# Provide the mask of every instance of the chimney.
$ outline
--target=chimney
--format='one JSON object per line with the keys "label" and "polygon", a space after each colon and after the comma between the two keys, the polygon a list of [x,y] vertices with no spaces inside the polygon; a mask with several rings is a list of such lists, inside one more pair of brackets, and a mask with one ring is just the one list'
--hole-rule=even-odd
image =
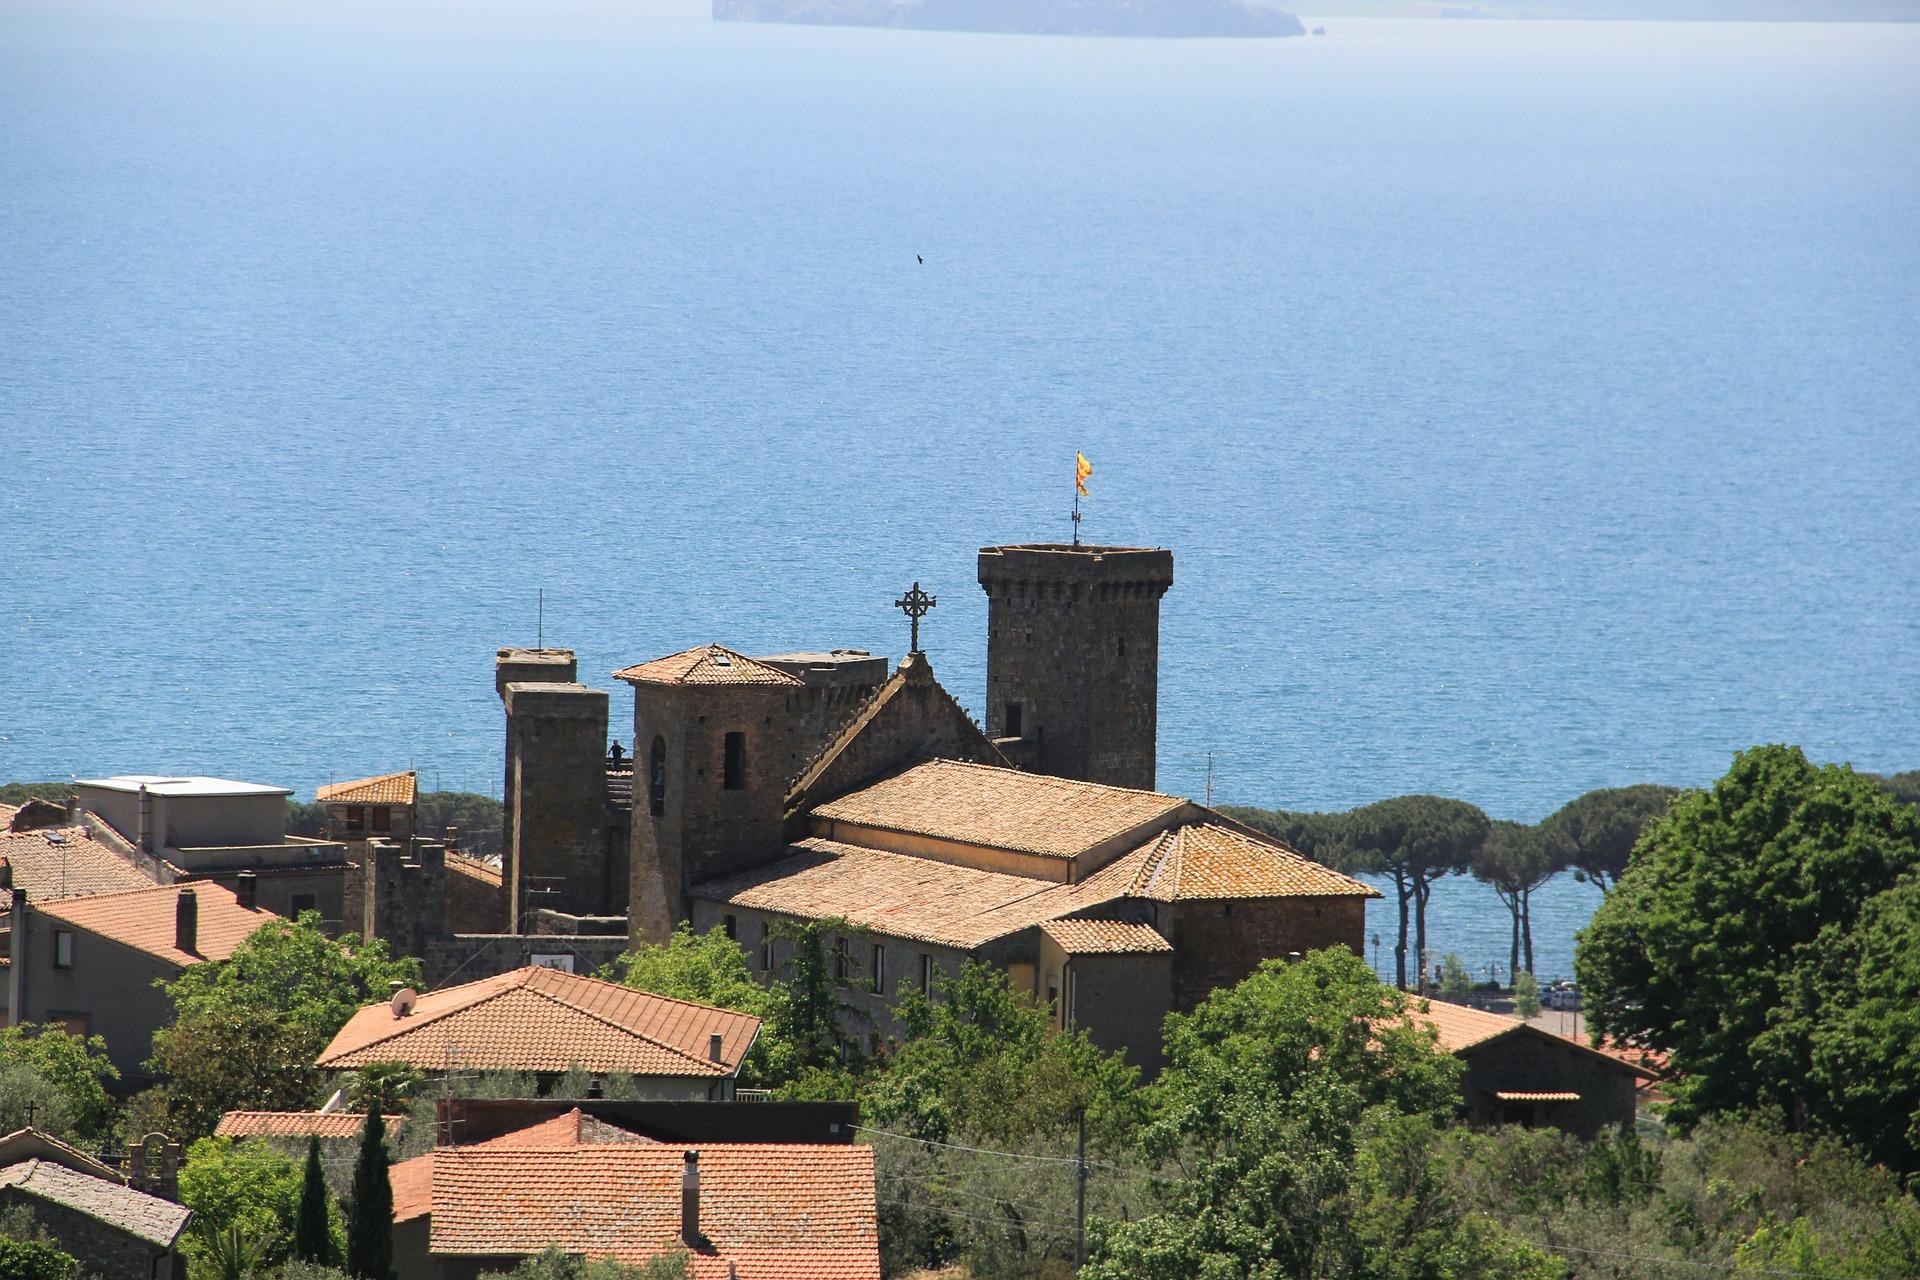
{"label": "chimney", "polygon": [[459,848],[459,828],[455,826],[447,826],[444,830],[443,842],[447,852],[457,852]]}
{"label": "chimney", "polygon": [[700,1186],[697,1151],[687,1150],[684,1155],[681,1202],[682,1206],[681,1239],[689,1248],[699,1248],[702,1242],[699,1226]]}
{"label": "chimney", "polygon": [[242,870],[237,877],[235,891],[239,906],[247,910],[257,910],[257,874],[251,870]]}
{"label": "chimney", "polygon": [[176,908],[176,948],[191,954],[197,954],[197,899],[195,889],[185,888],[178,893]]}
{"label": "chimney", "polygon": [[719,1033],[712,1033],[709,1039],[709,1056],[712,1061],[719,1062],[724,1061],[723,1048],[723,1036]]}
{"label": "chimney", "polygon": [[11,890],[13,883],[12,867],[10,861],[4,857],[0,857],[0,891],[7,891]]}
{"label": "chimney", "polygon": [[137,847],[141,853],[153,853],[151,798],[147,785],[143,783],[138,789]]}
{"label": "chimney", "polygon": [[65,805],[68,824],[72,825],[78,823],[81,809],[80,800],[77,792],[71,791],[66,795]]}

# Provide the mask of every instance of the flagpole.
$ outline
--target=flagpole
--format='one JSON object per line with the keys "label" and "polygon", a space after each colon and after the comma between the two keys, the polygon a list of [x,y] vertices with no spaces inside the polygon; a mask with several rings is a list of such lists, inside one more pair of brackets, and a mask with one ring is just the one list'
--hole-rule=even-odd
{"label": "flagpole", "polygon": [[1072,521],[1072,543],[1076,548],[1080,542],[1080,523],[1081,519],[1079,486],[1076,481]]}

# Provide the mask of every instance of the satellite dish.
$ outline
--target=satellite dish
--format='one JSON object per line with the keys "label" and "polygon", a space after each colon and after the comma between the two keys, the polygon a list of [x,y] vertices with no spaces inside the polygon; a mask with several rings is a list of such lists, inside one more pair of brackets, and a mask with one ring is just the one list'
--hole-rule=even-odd
{"label": "satellite dish", "polygon": [[395,1018],[408,1016],[413,1010],[418,998],[417,992],[411,988],[403,987],[393,995],[390,1005]]}

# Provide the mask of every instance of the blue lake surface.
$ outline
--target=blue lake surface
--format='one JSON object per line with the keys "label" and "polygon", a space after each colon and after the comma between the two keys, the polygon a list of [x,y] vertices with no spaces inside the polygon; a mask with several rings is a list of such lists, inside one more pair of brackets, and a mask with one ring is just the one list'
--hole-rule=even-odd
{"label": "blue lake surface", "polygon": [[[1324,809],[1430,790],[1530,821],[1596,785],[1709,782],[1741,746],[1779,740],[1872,770],[1920,767],[1920,27],[1333,21],[1326,39],[1181,42],[1023,38],[714,24],[687,10],[613,5],[139,5],[15,0],[0,12],[0,779],[185,770],[312,786],[413,765],[429,786],[498,792],[500,737],[492,649],[544,639],[578,649],[585,677],[711,639],[753,652],[808,646],[906,647],[894,596],[916,578],[941,597],[925,636],[941,679],[976,709],[984,686],[985,600],[972,579],[978,545],[1066,537],[1073,451],[1094,459],[1088,538],[1174,547],[1178,582],[1164,606],[1160,784],[1221,801]],[[1436,895],[1433,944],[1479,963],[1506,957],[1506,916],[1489,891],[1465,881]],[[1535,899],[1540,970],[1564,974],[1594,891],[1562,878]]]}

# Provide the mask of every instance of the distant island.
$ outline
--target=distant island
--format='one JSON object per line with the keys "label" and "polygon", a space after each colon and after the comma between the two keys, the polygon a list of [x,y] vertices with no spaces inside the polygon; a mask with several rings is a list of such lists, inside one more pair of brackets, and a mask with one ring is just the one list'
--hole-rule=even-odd
{"label": "distant island", "polygon": [[1306,34],[1297,17],[1257,0],[712,0],[712,17],[717,21],[817,24],[989,33],[1148,37],[1286,37]]}

